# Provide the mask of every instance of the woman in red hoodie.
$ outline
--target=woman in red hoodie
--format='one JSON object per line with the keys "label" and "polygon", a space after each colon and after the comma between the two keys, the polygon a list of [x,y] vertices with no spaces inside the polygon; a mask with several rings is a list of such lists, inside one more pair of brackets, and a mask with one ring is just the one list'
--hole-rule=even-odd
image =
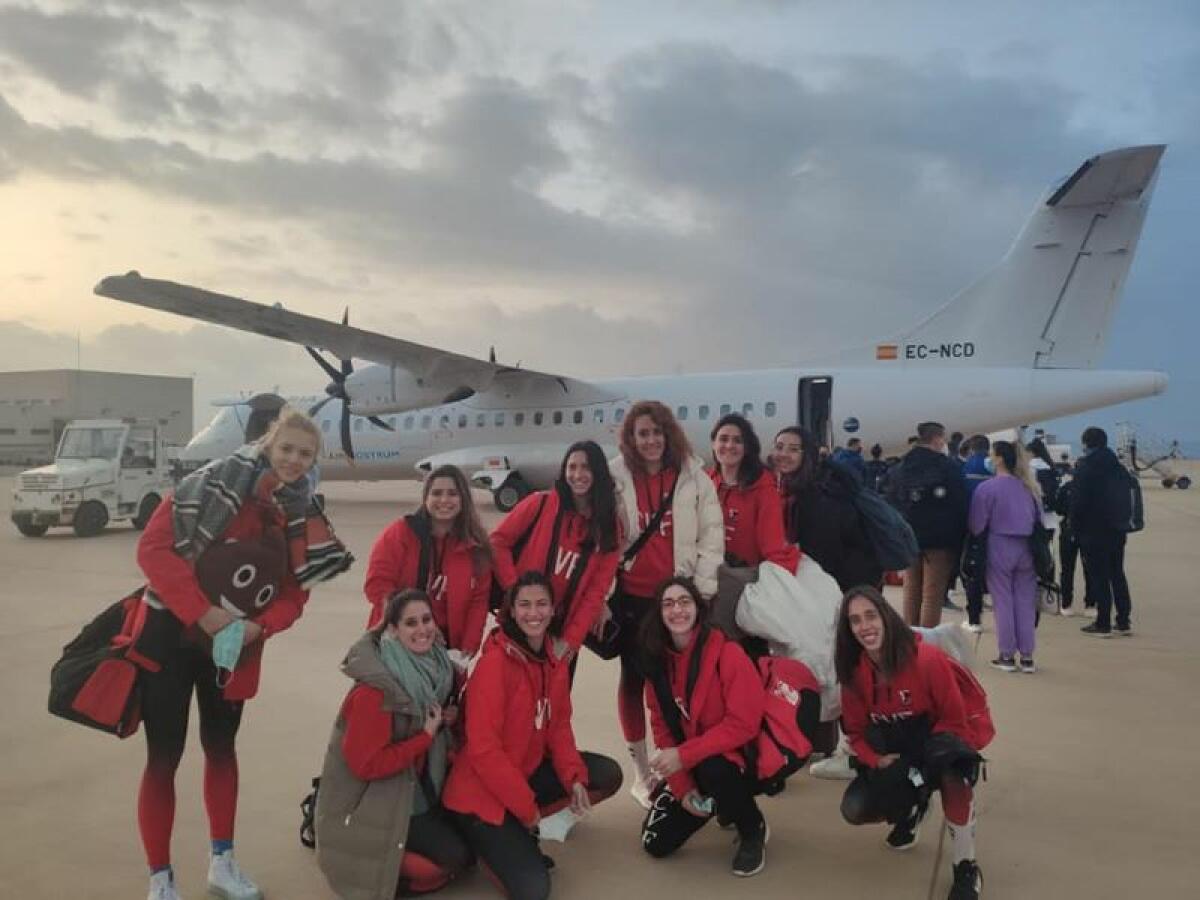
{"label": "woman in red hoodie", "polygon": [[570,446],[563,458],[557,480],[551,490],[534,493],[523,499],[490,534],[496,578],[501,588],[508,590],[515,583],[519,572],[540,571],[548,576],[552,589],[556,616],[561,620],[560,638],[551,649],[557,657],[574,657],[603,609],[617,571],[621,531],[617,513],[613,479],[602,450],[594,441],[581,441]]}
{"label": "woman in red hoodie", "polygon": [[762,463],[760,442],[750,422],[741,414],[731,413],[720,418],[710,433],[714,465],[708,471],[719,496],[724,518],[726,562],[731,565],[756,567],[763,561],[773,562],[795,574],[801,554],[796,546],[786,541],[782,502],[774,477]]}
{"label": "woman in red hoodie", "polygon": [[509,592],[500,614],[501,626],[489,638],[467,685],[465,711],[465,746],[456,759],[442,794],[443,806],[453,812],[468,843],[511,900],[540,900],[550,895],[549,858],[542,855],[535,831],[540,819],[569,805],[577,815],[584,815],[592,805],[614,794],[621,784],[621,769],[614,760],[597,754],[578,752],[571,726],[571,709],[567,665],[547,651],[557,625],[549,579],[539,571],[522,573]]}
{"label": "woman in red hoodie", "polygon": [[425,591],[431,599],[434,616],[448,649],[471,657],[481,648],[491,582],[491,556],[487,536],[475,508],[467,479],[457,466],[447,465],[435,469],[424,482],[421,509],[392,523],[377,538],[371,552],[364,589],[372,608],[367,630],[378,627],[388,598],[399,590],[414,588]]}
{"label": "woman in red hoodie", "polygon": [[657,751],[651,759],[652,771],[666,781],[656,791],[642,828],[642,848],[659,859],[676,851],[715,814],[736,827],[739,836],[732,867],[733,874],[748,878],[764,868],[768,827],[755,801],[753,779],[746,771],[742,748],[759,734],[766,696],[760,676],[741,647],[707,624],[709,605],[689,578],[673,577],[657,591],[658,612],[643,623],[641,637],[647,675],[645,694]]}
{"label": "woman in red hoodie", "polygon": [[[320,452],[320,431],[305,413],[285,407],[259,444],[251,445],[188,476],[156,511],[138,543],[137,560],[148,581],[142,600],[150,610],[165,609],[170,618],[155,614],[162,640],[164,657],[160,670],[141,673],[141,710],[147,742],[147,760],[138,797],[138,823],[151,872],[149,900],[179,900],[169,859],[175,806],[174,776],[185,748],[192,695],[196,694],[201,742],[205,757],[203,788],[212,844],[208,877],[209,891],[228,900],[258,900],[262,892],[239,868],[232,851],[238,788],[238,767],[235,743],[245,701],[256,695],[264,642],[292,625],[301,616],[311,584],[342,572],[351,560],[312,501],[306,476]],[[224,567],[222,583],[211,583],[212,560],[238,555],[237,543],[246,543],[245,556]],[[237,653],[228,673],[214,661],[214,643],[226,664],[225,648]]]}
{"label": "woman in red hoodie", "polygon": [[971,745],[966,708],[951,661],[939,648],[921,641],[874,587],[864,586],[847,591],[837,620],[835,665],[841,689],[842,726],[857,760],[858,776],[847,788],[840,807],[845,820],[856,825],[886,821],[893,825],[886,842],[891,849],[907,850],[916,844],[918,828],[932,790],[940,790],[953,850],[953,884],[948,900],[977,900],[983,881],[975,858],[973,789],[981,757]]}

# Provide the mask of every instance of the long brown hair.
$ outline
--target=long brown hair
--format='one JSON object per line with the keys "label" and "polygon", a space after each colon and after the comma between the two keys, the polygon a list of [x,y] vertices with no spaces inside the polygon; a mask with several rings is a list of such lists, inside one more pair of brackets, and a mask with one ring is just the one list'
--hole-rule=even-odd
{"label": "long brown hair", "polygon": [[634,434],[637,419],[647,415],[663,432],[664,444],[663,466],[681,472],[685,461],[693,455],[690,443],[671,410],[661,402],[644,400],[633,404],[624,418],[619,438],[620,452],[630,473],[644,473],[645,466],[637,452]]}
{"label": "long brown hair", "polygon": [[916,635],[892,607],[878,589],[869,585],[861,585],[849,589],[843,597],[837,618],[835,642],[835,666],[838,682],[845,687],[852,684],[864,650],[852,631],[849,622],[849,606],[852,600],[861,597],[872,603],[883,622],[883,637],[880,652],[880,673],[885,677],[889,678],[906,666],[916,653]]}
{"label": "long brown hair", "polygon": [[661,670],[665,663],[667,648],[672,646],[670,635],[663,621],[661,602],[667,589],[677,585],[682,587],[691,595],[696,607],[696,617],[695,630],[705,630],[709,628],[710,604],[700,593],[693,580],[685,576],[673,576],[660,584],[654,592],[653,609],[645,615],[639,629],[637,644],[646,670],[651,672]]}
{"label": "long brown hair", "polygon": [[434,481],[438,478],[448,478],[452,480],[460,497],[461,507],[459,513],[451,527],[451,532],[457,540],[470,546],[476,575],[480,574],[491,565],[492,557],[487,533],[482,524],[475,506],[468,480],[462,471],[456,466],[447,464],[434,469],[424,481],[421,499],[421,512],[426,513],[426,503]]}

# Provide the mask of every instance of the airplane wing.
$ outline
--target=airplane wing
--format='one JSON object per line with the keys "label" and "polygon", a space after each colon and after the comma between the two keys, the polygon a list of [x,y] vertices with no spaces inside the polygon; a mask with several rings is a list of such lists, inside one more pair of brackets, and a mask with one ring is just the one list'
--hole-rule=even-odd
{"label": "airplane wing", "polygon": [[98,295],[305,346],[319,347],[343,359],[355,358],[407,370],[428,385],[445,385],[448,393],[462,387],[481,393],[496,386],[512,394],[535,393],[544,395],[550,388],[569,396],[573,403],[603,402],[620,399],[620,395],[591,383],[552,374],[505,366],[287,310],[280,305],[270,306],[169,281],[141,277],[137,272],[103,278],[93,290]]}

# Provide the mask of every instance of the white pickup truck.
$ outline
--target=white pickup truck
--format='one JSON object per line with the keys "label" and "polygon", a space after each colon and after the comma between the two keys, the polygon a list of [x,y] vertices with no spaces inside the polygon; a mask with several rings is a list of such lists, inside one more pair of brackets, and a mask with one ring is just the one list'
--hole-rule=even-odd
{"label": "white pickup truck", "polygon": [[143,529],[165,493],[172,488],[171,463],[159,426],[138,420],[96,419],[72,421],[62,434],[53,464],[21,473],[15,480],[11,518],[20,533],[30,537],[41,537],[51,526],[72,526],[76,534],[84,537],[99,534],[110,522],[131,521],[135,528]]}

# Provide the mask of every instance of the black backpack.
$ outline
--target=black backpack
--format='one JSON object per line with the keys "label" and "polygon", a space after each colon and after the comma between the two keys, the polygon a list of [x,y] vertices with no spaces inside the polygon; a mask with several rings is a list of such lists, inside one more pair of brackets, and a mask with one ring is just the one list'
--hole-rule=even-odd
{"label": "black backpack", "polygon": [[1108,526],[1122,533],[1131,533],[1141,531],[1144,527],[1144,512],[1142,492],[1138,478],[1122,465],[1110,472],[1105,480],[1103,491],[1103,517]]}
{"label": "black backpack", "polygon": [[1061,474],[1054,468],[1038,469],[1033,471],[1042,494],[1042,508],[1048,511],[1054,511],[1061,482]]}

